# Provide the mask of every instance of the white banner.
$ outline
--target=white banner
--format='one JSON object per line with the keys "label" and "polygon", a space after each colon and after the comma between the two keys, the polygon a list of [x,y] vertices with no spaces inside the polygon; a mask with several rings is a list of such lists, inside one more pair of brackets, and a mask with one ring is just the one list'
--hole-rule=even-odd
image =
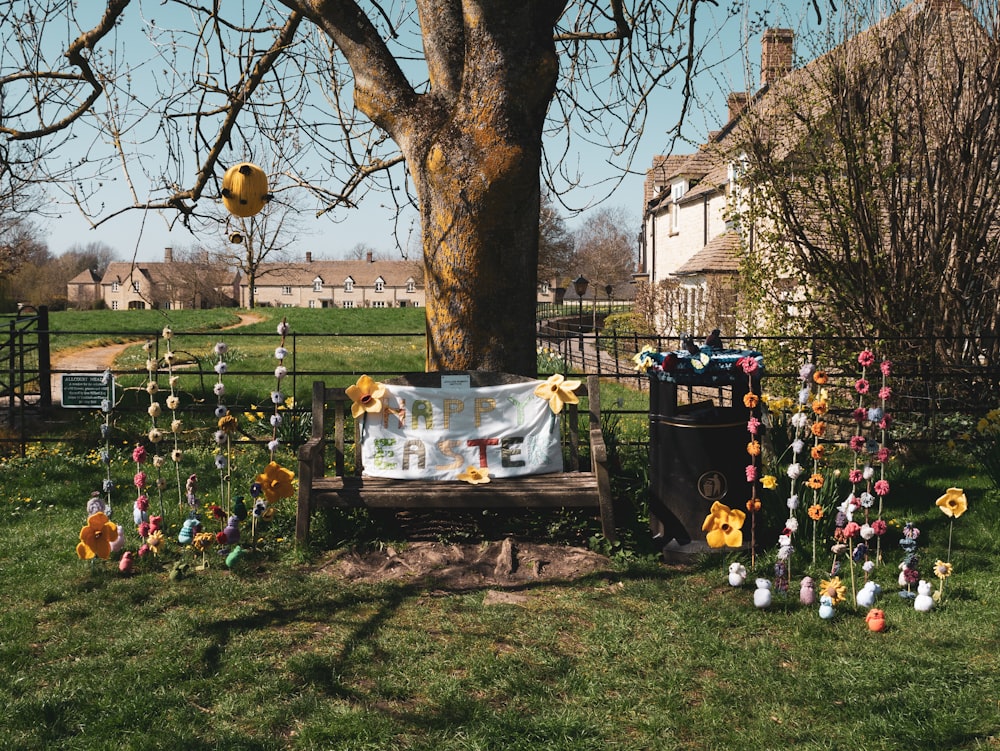
{"label": "white banner", "polygon": [[487,472],[492,478],[563,471],[559,429],[559,416],[551,412],[548,401],[535,395],[534,391],[542,381],[473,388],[460,380],[456,383],[444,383],[441,389],[386,384],[385,407],[380,414],[366,414],[362,427],[362,457],[365,475],[403,479],[455,479],[470,466]]}

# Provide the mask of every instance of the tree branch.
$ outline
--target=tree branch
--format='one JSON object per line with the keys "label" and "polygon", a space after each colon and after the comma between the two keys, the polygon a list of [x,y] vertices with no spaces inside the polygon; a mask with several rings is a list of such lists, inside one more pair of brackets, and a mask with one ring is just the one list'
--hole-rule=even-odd
{"label": "tree branch", "polygon": [[90,110],[105,89],[91,67],[89,61],[83,54],[83,50],[93,50],[96,45],[115,25],[118,19],[131,0],[110,0],[104,15],[94,28],[78,37],[70,45],[65,55],[69,62],[79,68],[81,72],[78,76],[57,73],[25,74],[9,77],[0,83],[27,78],[35,78],[62,79],[84,81],[90,85],[91,91],[80,105],[66,116],[47,126],[30,131],[19,131],[0,126],[0,132],[7,133],[11,140],[27,140],[46,136],[66,128]]}

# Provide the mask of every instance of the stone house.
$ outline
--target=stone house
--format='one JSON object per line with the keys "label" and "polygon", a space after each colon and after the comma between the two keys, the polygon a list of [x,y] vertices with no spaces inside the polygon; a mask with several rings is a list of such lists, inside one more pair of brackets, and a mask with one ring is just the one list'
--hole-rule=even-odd
{"label": "stone house", "polygon": [[[329,261],[313,260],[312,254],[307,252],[305,263],[262,263],[255,281],[254,302],[256,306],[323,308],[333,307],[345,308],[424,307],[426,303],[422,265],[418,262],[376,260],[369,251],[365,260],[343,260]],[[249,305],[249,280],[245,278],[240,281],[239,300],[242,307]]]}
{"label": "stone house", "polygon": [[[947,29],[971,49],[976,45],[965,35],[976,33],[970,13],[959,0],[917,0],[801,68],[794,68],[794,35],[789,29],[768,29],[761,41],[760,87],[755,93],[733,92],[728,95],[727,121],[694,153],[656,156],[647,172],[644,188],[638,281],[653,288],[658,328],[667,336],[690,331],[701,337],[716,326],[729,333],[737,333],[740,327],[735,315],[742,263],[747,254],[768,257],[765,238],[775,237],[774,226],[734,220],[745,204],[747,193],[740,179],[745,165],[742,147],[749,129],[764,123],[781,146],[779,159],[801,161],[809,156],[798,149],[808,135],[788,111],[787,101],[796,94],[808,96],[806,107],[822,108],[808,95],[829,55],[857,66],[869,65],[873,50],[891,43],[906,44],[904,36],[920,15],[929,23],[947,22]],[[784,285],[787,310],[793,315],[803,292],[790,278],[779,278],[776,287]],[[829,110],[815,109],[817,116],[832,117]],[[942,30],[940,43],[946,46],[952,42]]]}

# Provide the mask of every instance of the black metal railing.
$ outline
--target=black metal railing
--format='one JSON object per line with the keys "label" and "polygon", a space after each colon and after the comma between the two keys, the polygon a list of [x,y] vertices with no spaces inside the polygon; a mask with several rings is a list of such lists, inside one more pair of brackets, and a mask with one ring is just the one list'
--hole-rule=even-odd
{"label": "black metal railing", "polygon": [[[949,348],[949,342],[931,338],[905,338],[871,343],[857,337],[743,337],[727,340],[727,347],[760,350],[765,356],[764,390],[775,395],[796,395],[798,368],[804,362],[812,362],[830,372],[831,403],[839,406],[833,412],[847,418],[854,400],[853,385],[860,372],[856,353],[869,346],[879,358],[892,358],[892,410],[897,423],[892,435],[895,441],[946,441],[1000,403],[1000,366],[979,355],[975,340],[962,349],[968,353],[960,362],[945,362],[939,353]],[[52,382],[69,371],[52,367],[49,354],[50,338],[73,332],[49,331],[45,310],[28,310],[2,321],[4,332],[0,345],[0,397],[7,430],[0,432],[0,451],[15,446],[23,453],[27,441],[66,441],[65,420],[49,419],[61,409],[52,402]],[[581,321],[578,315],[540,319],[537,334],[540,374],[555,372],[597,375],[639,395],[628,410],[611,400],[602,405],[602,411],[612,422],[619,414],[641,425],[650,376],[636,370],[633,356],[646,345],[662,351],[678,349],[677,339],[610,333],[601,328],[599,317]],[[291,333],[288,339],[288,394],[300,397],[293,409],[306,416],[312,380],[353,381],[360,373],[326,366],[317,354],[330,350],[330,340],[363,335],[332,333]],[[214,362],[205,354],[189,353],[182,374],[196,396],[187,407],[195,416],[203,410],[207,421],[213,407]],[[115,368],[115,377],[138,384],[147,372],[136,357],[136,368]],[[153,341],[150,357],[160,361],[160,332],[128,334],[138,341]],[[230,368],[226,376],[267,377],[273,370]],[[139,415],[146,408],[140,399],[121,402],[115,409]],[[224,338],[235,341],[248,336],[263,341],[274,335],[227,331]],[[694,401],[705,398],[704,390],[691,388],[678,395],[681,400]],[[378,379],[402,374],[405,368],[367,373]],[[412,332],[396,334],[367,334],[365,338],[420,337]],[[213,336],[204,332],[176,332],[176,336]],[[246,396],[237,407],[250,410],[251,398]],[[121,336],[121,332],[107,332],[109,336]]]}

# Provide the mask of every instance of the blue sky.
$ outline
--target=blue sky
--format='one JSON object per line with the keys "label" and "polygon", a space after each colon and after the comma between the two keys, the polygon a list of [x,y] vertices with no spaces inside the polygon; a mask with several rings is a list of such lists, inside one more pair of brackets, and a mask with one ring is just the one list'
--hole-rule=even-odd
{"label": "blue sky", "polygon": [[[726,63],[698,79],[695,104],[688,117],[684,133],[691,143],[678,146],[677,151],[687,153],[705,139],[707,132],[720,126],[725,120],[725,98],[730,91],[754,88],[760,53],[760,32],[753,33],[746,43],[747,59],[753,67],[748,85],[743,52],[743,26],[766,9],[770,25],[800,25],[802,17],[790,21],[778,2],[749,0],[743,16],[731,20],[726,34],[706,44],[706,57]],[[608,165],[609,152],[576,139],[577,152],[571,156],[589,187],[574,188],[564,198],[567,204],[578,209],[603,200],[602,206],[622,206],[634,215],[638,234],[642,195],[643,174],[655,155],[665,153],[669,147],[661,123],[673,123],[680,100],[678,91],[663,87],[651,104],[651,115],[631,170],[608,198],[608,187],[622,171],[620,167]],[[164,247],[187,248],[199,245],[198,239],[183,229],[168,231],[166,218],[154,212],[130,211],[92,231],[74,207],[66,206],[60,218],[41,222],[51,251],[57,254],[78,243],[101,242],[115,249],[121,259],[162,260]],[[294,257],[301,258],[310,250],[315,258],[338,258],[361,242],[390,257],[396,257],[392,212],[381,204],[380,195],[372,193],[355,209],[337,214],[343,221],[315,220],[305,212],[300,223],[302,238],[289,249]],[[125,199],[109,190],[104,202],[109,207],[121,206]],[[587,218],[587,210],[573,217],[566,215],[571,230]],[[702,28],[709,30],[712,21],[702,18]],[[714,12],[707,4],[704,11],[724,14],[724,8]],[[805,9],[796,7],[795,14],[805,15]],[[805,21],[815,23],[813,16]]]}

